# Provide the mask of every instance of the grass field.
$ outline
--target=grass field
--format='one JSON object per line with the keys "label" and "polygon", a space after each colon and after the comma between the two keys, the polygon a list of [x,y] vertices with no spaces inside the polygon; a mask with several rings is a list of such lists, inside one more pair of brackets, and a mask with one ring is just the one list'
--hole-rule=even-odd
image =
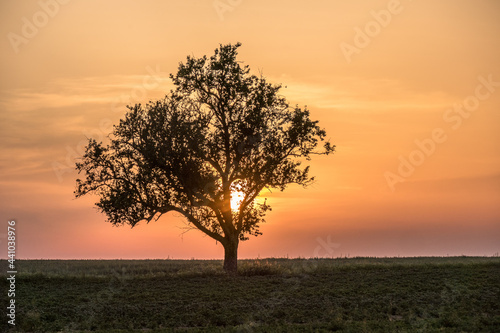
{"label": "grass field", "polygon": [[[240,276],[230,277],[223,274],[221,261],[175,260],[95,260],[83,261],[31,260],[17,261],[16,294],[16,331],[27,332],[284,332],[500,332],[500,258],[470,257],[452,257],[448,258],[389,258],[240,260]],[[2,261],[2,308],[7,305],[6,261]],[[5,315],[0,327],[3,332],[10,329]]]}

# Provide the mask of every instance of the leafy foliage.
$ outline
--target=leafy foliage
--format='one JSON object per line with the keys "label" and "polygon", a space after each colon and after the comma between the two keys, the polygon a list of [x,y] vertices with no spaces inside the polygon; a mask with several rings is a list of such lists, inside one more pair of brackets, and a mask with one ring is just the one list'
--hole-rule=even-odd
{"label": "leafy foliage", "polygon": [[[332,153],[335,147],[325,140],[326,132],[310,119],[308,110],[289,106],[285,98],[279,95],[280,86],[270,84],[263,78],[250,74],[250,69],[236,60],[238,44],[221,46],[212,57],[188,58],[171,78],[176,87],[164,99],[144,105],[129,106],[129,111],[115,128],[109,146],[91,139],[82,161],[76,164],[78,172],[85,172],[86,178],[77,180],[76,197],[95,192],[100,198],[97,205],[111,223],[136,225],[140,221],[151,221],[168,212],[177,212],[185,216],[192,225],[223,244],[235,239],[244,240],[250,235],[260,235],[259,227],[270,207],[266,202],[258,204],[255,199],[264,188],[284,190],[289,184],[309,185],[313,180],[309,175],[309,167],[302,167],[300,159],[310,160],[311,155]],[[231,193],[236,190],[243,192],[244,197],[239,207],[231,207]],[[318,148],[320,141],[324,141],[322,147]]]}

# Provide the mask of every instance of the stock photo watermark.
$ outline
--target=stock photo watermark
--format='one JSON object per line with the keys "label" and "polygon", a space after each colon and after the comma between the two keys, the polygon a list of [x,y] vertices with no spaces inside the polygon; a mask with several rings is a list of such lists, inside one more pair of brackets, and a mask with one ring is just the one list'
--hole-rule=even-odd
{"label": "stock photo watermark", "polygon": [[[340,248],[340,244],[338,243],[333,242],[330,235],[329,234],[326,238],[326,242],[323,238],[319,237],[316,238],[317,243],[319,244],[315,249],[313,253],[315,258],[320,258],[325,256],[326,255],[333,258],[333,255],[336,249]],[[322,254],[323,251],[326,254]]]}
{"label": "stock photo watermark", "polygon": [[7,314],[8,320],[8,324],[15,327],[16,315],[16,276],[17,272],[16,265],[16,222],[15,220],[9,220],[7,223],[7,270],[6,274],[7,274],[8,289],[7,293],[8,299]]}
{"label": "stock photo watermark", "polygon": [[215,10],[218,16],[221,21],[224,21],[226,12],[231,12],[243,2],[243,0],[215,0],[213,3],[214,10]]}
{"label": "stock photo watermark", "polygon": [[[317,236],[315,240],[317,244],[312,253],[314,255],[309,258],[299,258],[301,262],[301,266],[299,267],[300,273],[298,276],[292,275],[290,276],[286,274],[282,277],[283,287],[270,294],[266,301],[262,306],[266,307],[268,312],[271,313],[275,311],[279,311],[281,307],[289,301],[290,296],[295,294],[301,288],[303,288],[303,282],[309,278],[309,274],[314,272],[319,266],[317,259],[328,258],[333,258],[335,252],[342,244],[333,242],[330,234],[325,238]],[[237,328],[236,332],[255,332],[256,329],[259,329],[259,320],[252,316],[247,319],[245,323],[241,325]]]}
{"label": "stock photo watermark", "polygon": [[72,0],[41,0],[37,2],[40,9],[33,14],[30,18],[24,16],[21,19],[21,26],[19,32],[20,33],[10,32],[6,35],[16,55],[20,52],[21,45],[25,45],[39,34],[40,30],[44,28],[59,12],[62,6],[68,3]]}
{"label": "stock photo watermark", "polygon": [[377,10],[371,10],[370,15],[372,19],[366,23],[363,27],[355,26],[353,29],[355,34],[351,43],[342,41],[339,46],[344,57],[348,63],[352,63],[352,55],[361,53],[361,51],[370,45],[373,39],[379,35],[385,27],[386,28],[391,22],[394,16],[402,13],[404,7],[399,0],[391,0],[386,4],[386,9]]}
{"label": "stock photo watermark", "polygon": [[[393,193],[395,190],[395,185],[406,180],[413,175],[416,169],[420,166],[431,156],[436,152],[438,145],[447,141],[448,137],[444,128],[438,127],[433,129],[428,137],[420,140],[416,139],[414,142],[417,147],[406,156],[398,155],[399,164],[396,172],[388,171],[384,172],[384,177],[388,186]],[[445,110],[442,117],[444,122],[451,125],[451,129],[454,131],[458,130],[462,125],[464,120],[469,118],[480,106],[480,102],[488,99],[496,90],[500,85],[500,81],[494,81],[491,73],[486,78],[479,75],[477,79],[479,82],[474,90],[474,93],[466,97],[459,103],[455,103],[452,108]]]}
{"label": "stock photo watermark", "polygon": [[109,281],[106,287],[102,290],[97,293],[90,301],[92,304],[92,310],[86,319],[86,324],[87,322],[91,327],[97,319],[98,321],[98,314],[106,310],[106,304],[108,304],[125,289],[126,289],[129,283],[128,281],[130,277],[127,275],[128,273],[125,267],[122,267],[121,271],[114,270],[112,271],[113,277]]}
{"label": "stock photo watermark", "polygon": [[[81,140],[73,147],[69,145],[65,146],[66,154],[63,162],[55,161],[52,164],[52,168],[59,182],[63,182],[63,175],[72,172],[74,169],[76,159],[84,155],[86,146],[90,137],[98,141],[102,141],[113,129],[113,121],[109,118],[104,118],[99,121],[98,127],[91,130],[85,129],[81,132],[85,138]],[[115,113],[122,112],[124,105],[132,104],[138,100],[144,100],[147,96],[148,92],[157,88],[168,78],[168,73],[161,71],[158,64],[154,69],[149,65],[145,69],[148,74],[144,77],[141,84],[133,87],[128,94],[122,94],[114,99],[111,104],[111,110]]]}

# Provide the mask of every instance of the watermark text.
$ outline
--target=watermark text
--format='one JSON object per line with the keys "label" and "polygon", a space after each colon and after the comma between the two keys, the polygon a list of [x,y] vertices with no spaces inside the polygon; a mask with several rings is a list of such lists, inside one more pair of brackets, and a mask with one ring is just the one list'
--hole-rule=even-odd
{"label": "watermark text", "polygon": [[16,275],[17,273],[15,261],[16,251],[16,220],[8,221],[7,231],[8,261],[7,279],[8,283],[8,290],[7,295],[9,300],[7,310],[8,324],[15,326],[16,312],[16,302],[15,298],[16,288]]}

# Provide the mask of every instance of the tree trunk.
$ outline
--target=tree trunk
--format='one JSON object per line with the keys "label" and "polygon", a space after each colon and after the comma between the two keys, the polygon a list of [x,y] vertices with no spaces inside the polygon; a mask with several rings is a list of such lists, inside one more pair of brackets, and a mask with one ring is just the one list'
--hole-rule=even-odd
{"label": "tree trunk", "polygon": [[223,244],[225,252],[224,262],[224,266],[223,267],[226,272],[227,273],[231,275],[236,275],[237,273],[237,260],[238,240],[234,241],[232,240],[228,240],[226,244]]}

